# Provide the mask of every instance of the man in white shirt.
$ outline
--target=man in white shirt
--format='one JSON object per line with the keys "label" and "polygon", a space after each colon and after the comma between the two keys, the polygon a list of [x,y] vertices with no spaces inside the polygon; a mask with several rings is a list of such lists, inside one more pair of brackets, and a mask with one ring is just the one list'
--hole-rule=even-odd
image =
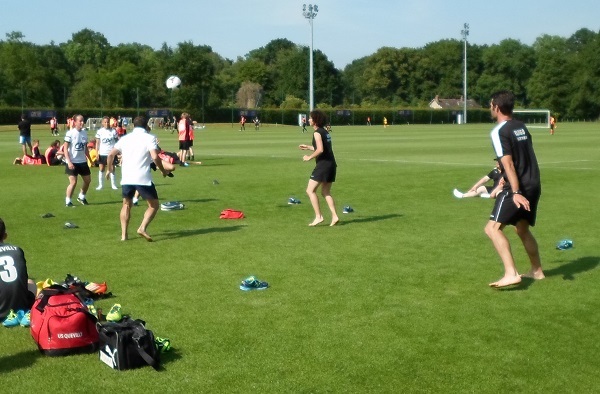
{"label": "man in white shirt", "polygon": [[107,178],[114,173],[114,159],[119,152],[122,158],[121,171],[122,178],[121,180],[123,204],[120,214],[120,219],[122,232],[121,241],[129,239],[127,231],[130,217],[130,212],[133,205],[133,198],[136,191],[147,201],[148,206],[143,219],[136,233],[151,243],[152,239],[147,232],[147,228],[155,216],[159,208],[159,201],[157,192],[152,180],[150,169],[152,161],[165,177],[168,175],[158,154],[157,138],[153,135],[148,133],[146,117],[138,116],[133,121],[134,128],[132,132],[121,138],[110,152],[107,159]]}
{"label": "man in white shirt", "polygon": [[83,128],[84,122],[82,114],[73,116],[73,128],[66,132],[63,145],[64,159],[67,164],[65,171],[69,179],[69,185],[67,186],[66,193],[65,203],[67,207],[74,207],[71,198],[77,184],[77,176],[80,175],[84,183],[78,196],[77,200],[84,205],[88,205],[86,194],[91,181],[90,173],[91,174],[87,159],[91,160],[87,146],[88,142],[87,131]]}
{"label": "man in white shirt", "polygon": [[[98,182],[99,184],[96,190],[101,190],[103,186],[104,171],[107,163],[107,158],[118,139],[118,136],[116,130],[109,127],[109,117],[105,116],[102,120],[102,127],[97,132],[95,136],[99,157],[98,159],[99,167]],[[112,189],[118,189],[115,182],[115,175],[112,173],[109,177],[111,182]]]}

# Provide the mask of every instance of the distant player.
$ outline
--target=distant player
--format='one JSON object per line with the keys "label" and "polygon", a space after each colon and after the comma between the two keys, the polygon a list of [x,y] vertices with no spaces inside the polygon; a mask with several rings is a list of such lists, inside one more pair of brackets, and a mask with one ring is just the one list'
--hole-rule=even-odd
{"label": "distant player", "polygon": [[240,119],[240,122],[241,126],[240,131],[245,131],[245,127],[246,119],[244,115],[242,115]]}
{"label": "distant player", "polygon": [[84,124],[84,120],[82,115],[74,115],[72,123],[75,126],[66,133],[63,146],[64,158],[67,164],[65,172],[68,176],[69,182],[66,191],[65,203],[68,208],[74,206],[71,200],[74,191],[77,184],[77,177],[81,176],[84,183],[81,188],[80,192],[77,199],[82,205],[89,205],[86,196],[91,180],[91,172],[87,161],[91,160],[88,149],[88,138],[86,130],[83,128]]}
{"label": "distant player", "polygon": [[554,135],[555,130],[556,126],[556,121],[554,116],[551,116],[550,119],[550,134],[553,135]]}
{"label": "distant player", "polygon": [[[102,120],[102,127],[97,132],[95,136],[96,142],[96,146],[98,153],[98,163],[99,167],[98,180],[98,186],[95,190],[101,190],[103,187],[104,172],[107,164],[107,158],[115,144],[119,138],[117,131],[109,127],[109,117],[105,116]],[[111,188],[116,190],[118,188],[115,182],[115,176],[113,172],[110,175]]]}

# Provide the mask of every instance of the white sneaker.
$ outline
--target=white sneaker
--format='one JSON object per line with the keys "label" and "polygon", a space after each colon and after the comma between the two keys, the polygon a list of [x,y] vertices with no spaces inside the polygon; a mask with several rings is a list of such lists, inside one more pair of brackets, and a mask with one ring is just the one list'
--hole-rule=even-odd
{"label": "white sneaker", "polygon": [[101,185],[100,185],[96,188],[96,190],[100,190],[104,187]]}
{"label": "white sneaker", "polygon": [[462,193],[456,189],[455,190],[454,188],[453,193],[456,198],[463,198],[463,193]]}
{"label": "white sneaker", "polygon": [[117,190],[119,188],[117,186],[113,184],[112,187],[113,190]]}

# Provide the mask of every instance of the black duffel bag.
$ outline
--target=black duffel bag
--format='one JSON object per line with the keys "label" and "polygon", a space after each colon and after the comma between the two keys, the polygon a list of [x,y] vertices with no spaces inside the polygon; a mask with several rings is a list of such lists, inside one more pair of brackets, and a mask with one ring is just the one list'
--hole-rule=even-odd
{"label": "black duffel bag", "polygon": [[119,370],[124,370],[137,368],[149,365],[158,371],[160,367],[160,354],[155,345],[155,338],[153,332],[145,328],[145,322],[141,320],[135,320],[126,316],[119,322],[102,322],[97,324],[97,328],[99,336],[99,356],[100,360],[112,368]]}

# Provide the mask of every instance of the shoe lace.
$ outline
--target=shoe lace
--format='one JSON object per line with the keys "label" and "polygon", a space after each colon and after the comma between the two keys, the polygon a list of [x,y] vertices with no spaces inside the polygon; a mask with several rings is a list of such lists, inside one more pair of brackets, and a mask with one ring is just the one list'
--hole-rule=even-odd
{"label": "shoe lace", "polygon": [[17,318],[17,313],[13,310],[11,309],[9,312],[8,316],[6,317],[6,321],[11,320]]}

